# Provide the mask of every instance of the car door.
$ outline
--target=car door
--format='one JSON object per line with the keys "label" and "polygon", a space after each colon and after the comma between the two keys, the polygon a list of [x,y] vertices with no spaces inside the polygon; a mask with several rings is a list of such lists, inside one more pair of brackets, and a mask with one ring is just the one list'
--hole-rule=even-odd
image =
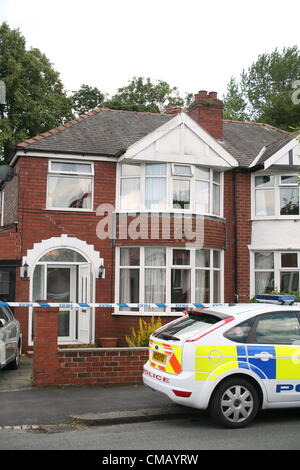
{"label": "car door", "polygon": [[248,361],[252,370],[265,382],[269,402],[291,402],[300,400],[300,391],[298,385],[300,382],[300,333],[299,312],[286,310],[267,313],[257,317],[250,336],[248,340],[251,344],[247,345],[248,355]]}
{"label": "car door", "polygon": [[3,322],[3,326],[0,327],[0,359],[1,367],[3,367],[11,358],[11,350],[10,327],[10,319],[6,310],[2,307],[0,307],[0,318]]}

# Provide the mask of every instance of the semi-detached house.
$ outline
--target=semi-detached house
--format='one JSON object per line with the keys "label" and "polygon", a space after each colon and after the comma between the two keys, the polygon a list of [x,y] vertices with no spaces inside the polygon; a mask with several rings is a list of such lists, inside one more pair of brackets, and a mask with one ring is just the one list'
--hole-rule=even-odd
{"label": "semi-detached house", "polygon": [[[187,114],[171,107],[164,114],[96,109],[68,123],[19,144],[9,160],[16,177],[1,185],[0,267],[0,301],[31,301],[46,300],[55,302],[118,303],[118,308],[61,308],[59,315],[59,344],[95,342],[101,336],[118,336],[121,344],[131,328],[136,326],[140,317],[158,316],[167,322],[181,313],[169,304],[246,301],[255,294],[272,290],[299,291],[300,253],[300,221],[297,173],[300,163],[300,148],[297,136],[265,124],[223,120],[223,104],[214,92],[199,91]],[[33,308],[18,308],[15,313],[22,325],[24,349],[31,349],[33,342]],[[167,304],[156,307],[125,307],[137,303],[144,304],[150,303]]]}

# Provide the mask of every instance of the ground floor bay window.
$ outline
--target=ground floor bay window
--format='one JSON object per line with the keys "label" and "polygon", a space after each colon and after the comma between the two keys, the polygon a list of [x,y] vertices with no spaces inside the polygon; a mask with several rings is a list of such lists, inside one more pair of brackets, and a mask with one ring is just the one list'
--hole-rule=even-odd
{"label": "ground floor bay window", "polygon": [[[162,304],[191,303],[216,303],[223,302],[223,251],[206,248],[199,249],[191,248],[187,249],[166,247],[150,247],[118,247],[116,257],[116,302],[121,304],[150,303]],[[124,306],[119,308],[115,313],[150,313],[169,314],[177,309],[165,308],[161,307],[145,308],[128,307]]]}
{"label": "ground floor bay window", "polygon": [[254,253],[254,276],[255,294],[261,294],[275,291],[279,291],[283,293],[300,292],[300,287],[299,283],[300,275],[300,251],[290,251],[286,252],[280,251],[258,251]]}

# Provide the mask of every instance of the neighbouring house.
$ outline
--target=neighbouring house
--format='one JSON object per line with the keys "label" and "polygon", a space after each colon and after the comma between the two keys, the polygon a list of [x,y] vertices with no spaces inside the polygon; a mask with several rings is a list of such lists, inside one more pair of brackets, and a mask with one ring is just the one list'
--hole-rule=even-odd
{"label": "neighbouring house", "polygon": [[[274,290],[299,291],[300,255],[300,225],[298,171],[300,164],[300,147],[297,136],[265,124],[223,120],[223,104],[214,92],[199,91],[187,114],[176,108],[168,108],[164,114],[96,109],[66,124],[20,143],[9,160],[17,176],[1,185],[0,274],[0,300],[19,302],[45,300],[56,302],[109,303],[122,304],[115,308],[62,308],[59,314],[59,344],[90,343],[102,336],[118,336],[121,342],[142,316],[157,316],[168,322],[181,313],[169,304],[246,301],[255,294]],[[33,309],[20,307],[15,312],[22,325],[24,350],[33,346]],[[158,303],[157,307],[126,307],[126,305]]]}

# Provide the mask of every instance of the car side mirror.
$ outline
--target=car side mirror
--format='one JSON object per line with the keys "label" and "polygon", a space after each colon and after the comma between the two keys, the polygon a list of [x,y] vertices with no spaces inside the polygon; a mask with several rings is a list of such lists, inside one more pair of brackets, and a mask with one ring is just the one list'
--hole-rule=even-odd
{"label": "car side mirror", "polygon": [[6,323],[4,319],[0,319],[0,328],[4,327]]}

